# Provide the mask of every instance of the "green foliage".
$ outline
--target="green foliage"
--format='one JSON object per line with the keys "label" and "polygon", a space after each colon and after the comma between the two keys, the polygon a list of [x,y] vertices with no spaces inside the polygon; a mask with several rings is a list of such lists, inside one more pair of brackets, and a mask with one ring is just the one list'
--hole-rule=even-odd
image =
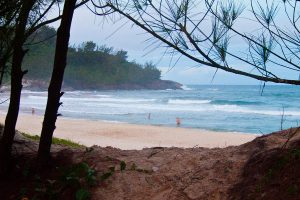
{"label": "green foliage", "polygon": [[[38,200],[47,199],[51,200],[62,199],[62,197],[65,197],[65,194],[69,194],[73,195],[67,198],[69,199],[84,200],[88,200],[91,196],[88,190],[91,187],[96,185],[96,171],[90,167],[87,163],[83,162],[69,166],[57,167],[53,171],[49,173],[53,175],[45,177],[45,176],[42,177],[37,174],[24,177],[26,179],[31,182],[26,182],[26,187],[21,187],[18,194],[19,198],[17,199],[21,199],[25,198]],[[32,166],[26,165],[22,171],[31,169],[33,173]]]}
{"label": "green foliage", "polygon": [[[89,41],[81,44],[82,45],[69,47],[67,65],[65,74],[64,83],[66,86],[70,86],[74,88],[93,89],[101,88],[101,86],[109,85],[128,84],[138,84],[142,85],[160,79],[161,73],[152,63],[147,63],[143,66],[134,62],[127,61],[127,52],[123,50],[114,51],[112,47],[102,46],[97,46],[93,41]],[[55,30],[48,27],[46,27],[35,34],[34,40],[37,44],[29,46],[30,51],[29,52],[24,59],[24,68],[29,70],[27,77],[30,79],[45,80],[49,80],[52,70],[55,48]],[[49,41],[45,39],[50,38]],[[44,42],[38,42],[40,41],[46,41]]]}
{"label": "green foliage", "polygon": [[88,42],[83,43],[83,52],[93,52],[95,49],[97,45],[93,42],[92,41],[88,41]]}
{"label": "green foliage", "polygon": [[292,149],[291,152],[291,156],[295,159],[299,159],[300,157],[300,148],[295,148],[297,149]]}
{"label": "green foliage", "polygon": [[28,177],[30,173],[30,168],[29,170],[30,167],[28,163],[26,163],[22,171],[22,174],[24,178]]}
{"label": "green foliage", "polygon": [[37,135],[32,135],[24,133],[22,133],[20,134],[26,138],[36,141],[39,141],[40,137]]}
{"label": "green foliage", "polygon": [[61,180],[65,185],[69,185],[73,186],[82,187],[84,183],[85,186],[92,186],[96,184],[96,176],[95,170],[89,167],[89,165],[83,162],[78,164],[77,164],[70,167],[71,168],[62,169],[63,174],[61,178]]}
{"label": "green foliage", "polygon": [[79,148],[80,147],[84,147],[84,146],[80,144],[66,139],[62,139],[53,137],[52,140],[52,144],[56,144],[63,145],[71,147]]}
{"label": "green foliage", "polygon": [[60,169],[62,173],[62,175],[59,181],[63,188],[68,187],[70,187],[76,189],[75,198],[77,200],[85,200],[90,199],[90,193],[87,189],[92,186],[96,186],[96,172],[94,169],[90,168],[88,164],[84,162],[82,162],[69,167]]}
{"label": "green foliage", "polygon": [[133,163],[130,168],[130,170],[134,171],[138,168],[137,167],[135,163]]}
{"label": "green foliage", "polygon": [[150,170],[138,168],[138,169],[135,170],[142,173],[151,174],[152,171]]}
{"label": "green foliage", "polygon": [[110,167],[108,172],[103,173],[100,178],[102,182],[103,181],[107,179],[112,176],[115,172],[115,167]]}
{"label": "green foliage", "polygon": [[142,173],[150,174],[154,171],[152,170],[150,170],[139,168],[138,167],[135,163],[132,163],[130,169],[132,171],[136,171]]}
{"label": "green foliage", "polygon": [[112,171],[108,171],[110,172],[103,173],[100,178],[101,178],[102,182],[103,181],[107,179],[113,175],[115,173]]}
{"label": "green foliage", "polygon": [[120,166],[120,170],[121,172],[125,170],[126,168],[126,163],[123,161],[121,161]]}
{"label": "green foliage", "polygon": [[[61,139],[53,137],[52,140],[52,144],[55,144],[62,145],[75,148],[84,147],[84,146],[75,142],[69,140],[63,139]],[[24,133],[22,133],[20,134],[27,138],[35,141],[39,141],[40,140],[40,136],[36,135],[32,135]]]}
{"label": "green foliage", "polygon": [[85,189],[82,188],[80,189],[76,192],[76,200],[86,200],[90,198],[90,193]]}
{"label": "green foliage", "polygon": [[108,169],[112,172],[115,172],[115,167],[111,167]]}
{"label": "green foliage", "polygon": [[287,190],[287,193],[292,196],[300,194],[299,193],[299,187],[295,184],[293,184],[289,186]]}

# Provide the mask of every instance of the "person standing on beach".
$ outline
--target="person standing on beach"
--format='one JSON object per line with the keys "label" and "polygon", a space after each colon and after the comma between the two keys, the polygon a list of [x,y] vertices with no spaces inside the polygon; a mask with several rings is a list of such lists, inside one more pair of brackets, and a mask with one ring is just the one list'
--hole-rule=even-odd
{"label": "person standing on beach", "polygon": [[176,117],[176,125],[179,127],[181,124],[181,119],[178,117]]}

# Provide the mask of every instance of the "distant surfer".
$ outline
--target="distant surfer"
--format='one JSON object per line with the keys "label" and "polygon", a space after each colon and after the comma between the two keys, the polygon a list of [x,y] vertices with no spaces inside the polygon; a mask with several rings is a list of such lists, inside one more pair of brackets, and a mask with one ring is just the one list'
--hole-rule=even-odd
{"label": "distant surfer", "polygon": [[151,113],[149,113],[148,116],[148,120],[152,119],[151,118]]}
{"label": "distant surfer", "polygon": [[33,107],[32,109],[32,115],[36,114],[35,113],[35,109]]}
{"label": "distant surfer", "polygon": [[181,119],[178,117],[176,117],[176,125],[179,126],[180,126],[181,122]]}

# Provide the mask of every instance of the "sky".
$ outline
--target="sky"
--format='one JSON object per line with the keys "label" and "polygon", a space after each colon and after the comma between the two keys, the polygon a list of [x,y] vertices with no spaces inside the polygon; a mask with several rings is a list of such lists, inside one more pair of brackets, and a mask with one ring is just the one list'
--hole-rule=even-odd
{"label": "sky", "polygon": [[[70,45],[78,45],[83,42],[88,41],[93,41],[99,45],[106,45],[110,47],[114,47],[115,50],[120,50],[122,49],[128,52],[129,60],[133,60],[142,64],[146,62],[151,61],[156,64],[157,68],[161,70],[162,74],[162,79],[176,81],[183,84],[192,84],[235,85],[258,85],[262,83],[260,81],[218,70],[215,77],[214,76],[216,70],[205,66],[200,66],[196,63],[184,57],[180,57],[179,61],[174,65],[175,61],[179,58],[179,54],[176,56],[167,55],[161,56],[164,54],[165,48],[160,48],[152,49],[147,41],[151,36],[146,33],[134,25],[126,19],[122,19],[116,18],[112,20],[101,16],[96,16],[84,6],[76,10],[73,19],[71,31]],[[59,26],[59,22],[50,25],[56,28]],[[246,23],[239,25],[243,28],[246,28],[248,24]]]}

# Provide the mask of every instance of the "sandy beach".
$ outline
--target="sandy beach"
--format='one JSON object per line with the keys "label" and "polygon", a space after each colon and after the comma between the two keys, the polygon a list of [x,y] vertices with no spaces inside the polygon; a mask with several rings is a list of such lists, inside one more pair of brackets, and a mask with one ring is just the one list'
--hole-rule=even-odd
{"label": "sandy beach", "polygon": [[[206,147],[210,148],[219,147],[224,147],[234,145],[239,145],[250,141],[259,135],[252,134],[229,132],[216,132],[198,129],[183,128],[177,127],[166,127],[146,125],[138,125],[122,123],[117,123],[66,118],[60,117],[57,122],[54,136],[58,138],[62,138],[71,140],[87,146],[98,145],[103,147],[110,146],[126,150],[133,149],[141,149],[149,147],[183,147],[187,148],[198,147]],[[42,127],[43,116],[36,115],[20,114],[17,125],[17,130],[34,135],[39,135]],[[0,118],[0,122],[4,124],[5,117],[5,113],[1,113]]]}

